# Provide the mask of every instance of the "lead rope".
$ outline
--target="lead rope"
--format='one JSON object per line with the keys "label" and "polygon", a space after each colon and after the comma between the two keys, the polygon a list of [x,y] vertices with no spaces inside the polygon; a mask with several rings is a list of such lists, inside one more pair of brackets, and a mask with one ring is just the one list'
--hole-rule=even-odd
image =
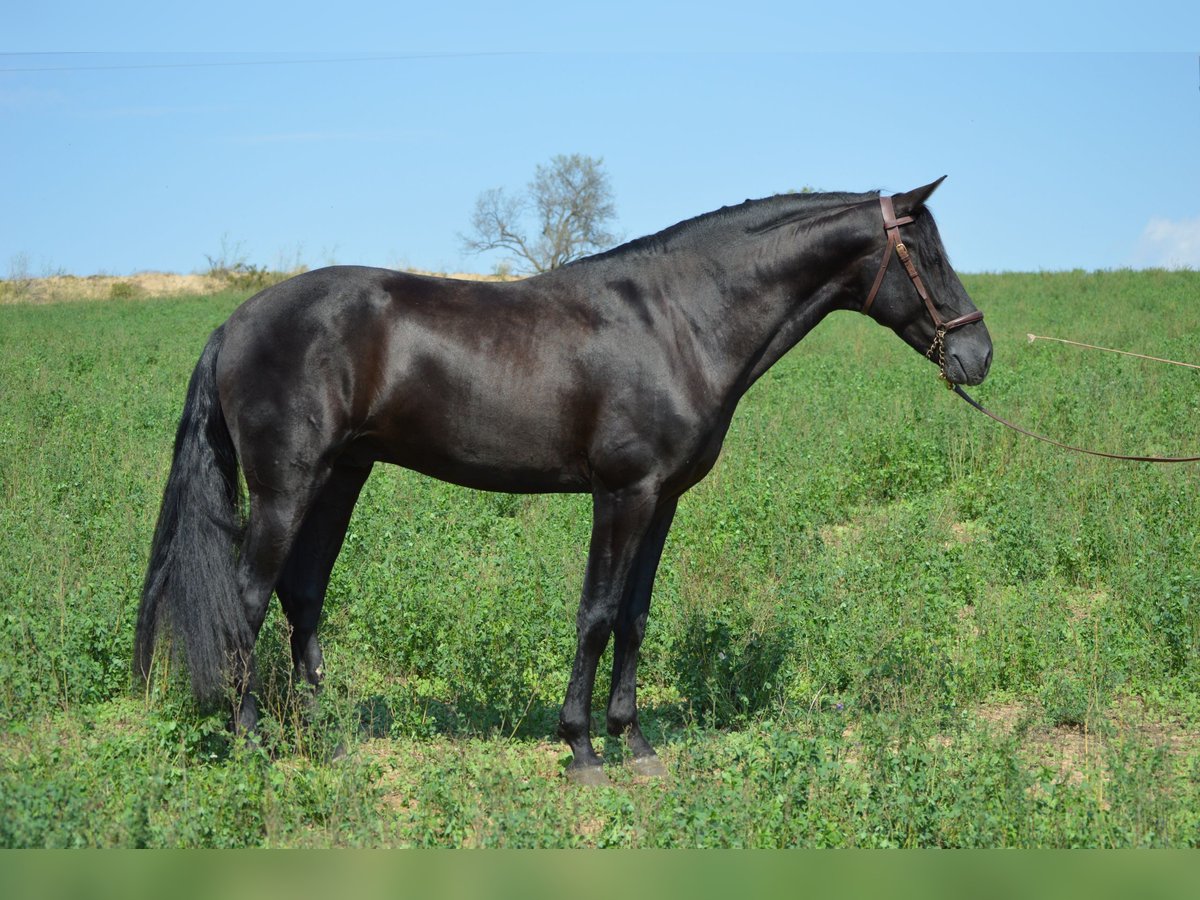
{"label": "lead rope", "polygon": [[1032,343],[1037,340],[1049,341],[1083,348],[1119,354],[1156,362],[1174,365],[1194,369],[1200,369],[1200,365],[1177,361],[1126,351],[1089,344],[1066,339],[1038,335],[1027,332],[1028,342]]}
{"label": "lead rope", "polygon": [[[947,386],[974,408],[1003,425],[1017,432],[1060,448],[1083,454],[1115,460],[1154,463],[1183,463],[1200,461],[1200,456],[1171,457],[1126,455],[1093,450],[1067,444],[1033,432],[1019,426],[990,411],[967,394],[961,385],[952,384],[945,378],[944,364],[939,376]],[[1200,366],[1123,351],[1056,338],[1051,338],[1029,334],[1030,342],[1038,339],[1055,341],[1082,347],[1133,356],[1149,360],[1196,369],[1200,369]],[[934,345],[940,344],[937,335],[927,357],[933,352]],[[944,347],[938,352],[944,357]]]}

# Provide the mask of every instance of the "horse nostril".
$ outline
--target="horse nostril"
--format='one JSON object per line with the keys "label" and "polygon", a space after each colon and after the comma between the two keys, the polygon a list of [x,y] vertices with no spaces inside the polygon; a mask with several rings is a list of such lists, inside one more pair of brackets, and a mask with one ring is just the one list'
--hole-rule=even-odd
{"label": "horse nostril", "polygon": [[952,351],[947,356],[947,369],[954,372],[957,377],[953,380],[962,379],[962,383],[973,384],[981,383],[988,374],[992,359],[992,348],[989,347],[982,357],[975,354],[962,354]]}

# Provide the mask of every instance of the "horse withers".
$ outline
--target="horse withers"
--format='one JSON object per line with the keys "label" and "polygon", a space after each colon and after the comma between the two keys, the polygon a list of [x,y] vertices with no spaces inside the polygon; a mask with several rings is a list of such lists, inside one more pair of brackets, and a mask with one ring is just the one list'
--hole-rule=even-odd
{"label": "horse withers", "polygon": [[[135,667],[146,678],[160,628],[166,626],[183,650],[195,693],[202,702],[235,696],[234,724],[250,731],[258,721],[252,649],[274,592],[292,628],[291,649],[298,676],[316,686],[324,673],[317,629],[329,578],[360,490],[375,463],[390,463],[471,488],[508,492],[590,492],[594,522],[577,619],[577,647],[558,729],[574,755],[567,774],[586,784],[606,778],[590,737],[590,711],[597,663],[611,636],[615,644],[606,728],[626,738],[634,766],[648,774],[663,771],[638,722],[636,672],[657,566],[680,497],[713,467],[740,397],[762,374],[832,311],[862,311],[933,361],[950,384],[979,384],[991,361],[991,338],[947,258],[926,201],[941,181],[898,195],[831,193],[784,195],[725,208],[521,282],[485,283],[426,277],[375,268],[333,266],[299,275],[252,296],[212,333],[190,380],[154,538],[137,623]],[[240,524],[239,466],[248,492],[248,518]]]}

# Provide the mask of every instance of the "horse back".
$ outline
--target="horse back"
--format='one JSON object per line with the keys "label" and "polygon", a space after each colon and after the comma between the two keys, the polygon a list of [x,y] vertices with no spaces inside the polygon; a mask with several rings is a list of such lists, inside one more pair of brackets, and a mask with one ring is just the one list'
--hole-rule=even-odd
{"label": "horse back", "polygon": [[663,444],[663,436],[645,434],[671,422],[669,375],[643,309],[626,315],[619,296],[614,307],[604,288],[573,278],[543,278],[511,283],[470,282],[358,267],[331,267],[294,277],[251,298],[230,317],[217,374],[222,401],[236,443],[249,447],[288,442],[322,463],[345,453],[360,462],[387,461],[467,486],[506,491],[590,491],[600,466],[608,468],[607,479],[636,478]]}

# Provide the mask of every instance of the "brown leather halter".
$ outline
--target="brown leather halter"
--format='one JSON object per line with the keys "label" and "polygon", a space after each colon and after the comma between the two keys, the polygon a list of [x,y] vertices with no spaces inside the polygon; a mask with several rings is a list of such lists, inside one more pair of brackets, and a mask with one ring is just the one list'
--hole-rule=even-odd
{"label": "brown leather halter", "polygon": [[931,360],[936,349],[938,355],[938,363],[941,376],[945,379],[944,339],[948,332],[983,319],[983,312],[978,310],[947,320],[943,319],[924,284],[899,233],[900,226],[914,222],[912,216],[896,217],[891,196],[880,196],[880,202],[887,239],[887,243],[880,267],[861,312],[868,313],[878,293],[889,265],[893,249],[903,264],[908,275],[929,313],[935,327],[935,336],[926,354]]}

